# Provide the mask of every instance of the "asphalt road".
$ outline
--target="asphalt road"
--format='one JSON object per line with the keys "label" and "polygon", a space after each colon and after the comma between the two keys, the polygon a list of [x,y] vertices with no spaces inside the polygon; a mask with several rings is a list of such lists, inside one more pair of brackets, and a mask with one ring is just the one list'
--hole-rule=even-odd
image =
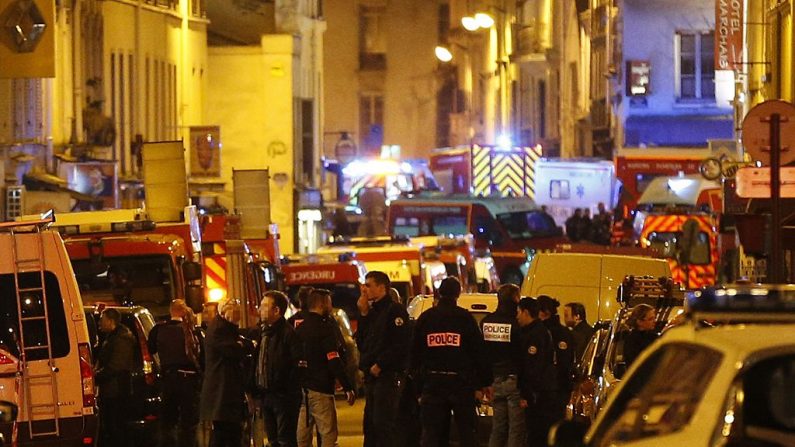
{"label": "asphalt road", "polygon": [[336,404],[338,419],[339,438],[338,440],[340,447],[361,447],[363,444],[362,421],[365,401],[363,397],[357,399],[353,406],[348,406],[344,400],[337,399]]}

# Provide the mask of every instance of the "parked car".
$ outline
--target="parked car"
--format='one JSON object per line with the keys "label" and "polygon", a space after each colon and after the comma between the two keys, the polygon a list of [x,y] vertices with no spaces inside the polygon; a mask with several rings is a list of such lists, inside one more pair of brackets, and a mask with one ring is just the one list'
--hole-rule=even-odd
{"label": "parked car", "polygon": [[[157,445],[158,422],[160,409],[160,376],[159,362],[156,356],[150,355],[147,345],[148,336],[155,323],[154,317],[146,308],[139,306],[126,307],[120,306],[106,306],[99,304],[84,307],[89,327],[97,327],[100,315],[103,309],[111,307],[119,311],[121,315],[121,321],[132,333],[136,340],[134,355],[135,368],[132,372],[131,382],[132,390],[128,406],[128,432],[134,445],[138,447]],[[104,335],[92,328],[89,332],[94,334],[94,345],[95,353],[94,358],[98,357]]]}
{"label": "parked car", "polygon": [[691,292],[688,297],[688,321],[672,328],[640,355],[589,428],[581,421],[564,422],[553,431],[553,446],[676,446],[680,447],[714,445],[739,446],[795,446],[795,408],[792,404],[795,384],[795,285],[744,285],[719,287]]}

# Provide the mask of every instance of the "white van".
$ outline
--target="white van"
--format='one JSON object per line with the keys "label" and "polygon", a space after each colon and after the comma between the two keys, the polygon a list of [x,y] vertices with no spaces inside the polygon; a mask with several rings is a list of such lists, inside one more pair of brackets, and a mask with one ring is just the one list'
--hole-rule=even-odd
{"label": "white van", "polygon": [[[590,323],[600,320],[612,319],[619,306],[616,297],[618,286],[627,275],[660,277],[672,275],[667,260],[636,256],[581,253],[537,253],[532,260],[521,288],[521,295],[535,297],[542,295],[547,295],[556,299],[563,305],[570,302],[579,302],[585,305],[587,318]],[[564,310],[558,309],[561,316]]]}
{"label": "white van", "polygon": [[[69,259],[59,233],[45,229],[52,219],[32,222],[16,222],[0,223],[0,251],[4,254],[0,259],[0,399],[16,403],[19,407],[17,440],[19,446],[51,445],[68,446],[93,446],[96,440],[97,422],[93,373],[88,332],[81,299]],[[7,440],[12,439],[12,424],[0,424],[0,430]]]}

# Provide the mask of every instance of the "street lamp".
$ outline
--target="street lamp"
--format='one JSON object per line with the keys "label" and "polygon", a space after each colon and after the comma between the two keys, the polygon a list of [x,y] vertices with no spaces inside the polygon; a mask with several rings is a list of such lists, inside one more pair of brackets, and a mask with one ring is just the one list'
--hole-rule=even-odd
{"label": "street lamp", "polygon": [[451,51],[446,47],[440,45],[435,47],[435,54],[437,58],[442,62],[450,62],[453,58]]}
{"label": "street lamp", "polygon": [[480,26],[476,18],[472,16],[464,16],[461,20],[462,26],[468,31],[474,32],[474,31],[478,30]]}
{"label": "street lamp", "polygon": [[495,23],[494,18],[490,15],[486,13],[477,13],[474,17],[479,27],[486,29],[491,28]]}

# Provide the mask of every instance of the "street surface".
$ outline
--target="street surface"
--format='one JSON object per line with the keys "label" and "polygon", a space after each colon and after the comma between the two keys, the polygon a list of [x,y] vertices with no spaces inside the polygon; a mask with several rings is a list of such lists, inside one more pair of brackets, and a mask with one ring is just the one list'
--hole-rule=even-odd
{"label": "street surface", "polygon": [[344,400],[337,399],[336,406],[338,415],[339,435],[338,440],[340,447],[361,447],[363,444],[362,421],[365,403],[364,397],[358,397],[353,406],[348,406]]}

